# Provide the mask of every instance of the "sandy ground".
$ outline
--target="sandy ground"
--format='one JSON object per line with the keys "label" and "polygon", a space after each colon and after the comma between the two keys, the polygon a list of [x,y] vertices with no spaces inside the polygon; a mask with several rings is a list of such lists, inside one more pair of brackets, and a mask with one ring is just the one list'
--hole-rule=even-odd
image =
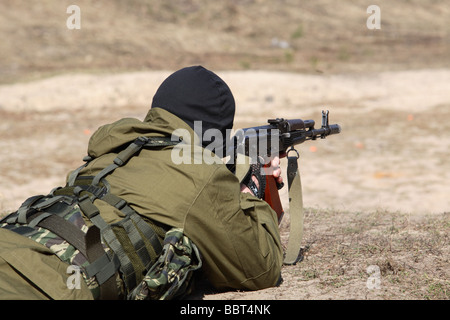
{"label": "sandy ground", "polygon": [[[281,287],[247,293],[236,292],[218,293],[206,290],[200,298],[209,299],[389,299],[418,297],[405,294],[401,286],[384,283],[385,291],[368,292],[366,267],[371,264],[379,265],[383,276],[392,278],[433,264],[433,272],[440,272],[430,280],[421,278],[427,287],[413,292],[429,292],[431,284],[444,286],[437,298],[448,298],[448,241],[450,197],[450,167],[448,161],[448,151],[450,147],[450,70],[446,69],[420,70],[360,74],[314,75],[258,71],[226,71],[218,73],[230,86],[236,98],[237,108],[235,128],[264,124],[269,117],[312,119],[320,126],[321,109],[330,109],[330,122],[342,125],[341,135],[300,145],[302,182],[306,210],[305,227],[305,261],[296,266],[283,268],[284,281]],[[48,192],[54,187],[63,184],[67,172],[81,164],[89,137],[99,126],[124,117],[144,118],[158,84],[168,75],[168,70],[107,75],[69,74],[32,82],[0,86],[0,174],[0,214],[14,210],[29,196]],[[418,251],[410,250],[404,256],[393,249],[393,241],[417,244],[423,239],[433,239],[424,231],[439,237],[431,247],[434,260],[419,259],[412,264],[409,254]],[[350,250],[365,249],[364,263],[355,264],[355,260],[335,260],[348,254]],[[431,217],[440,227],[435,233],[410,221]],[[288,216],[282,227],[283,242],[287,239]],[[288,210],[286,190],[281,190],[284,205]],[[326,245],[336,250],[327,257]],[[369,248],[386,248],[387,243],[389,250],[378,250]],[[416,276],[423,276],[424,271],[417,271]],[[394,227],[402,232],[392,233]],[[387,241],[386,229],[390,237]]]}

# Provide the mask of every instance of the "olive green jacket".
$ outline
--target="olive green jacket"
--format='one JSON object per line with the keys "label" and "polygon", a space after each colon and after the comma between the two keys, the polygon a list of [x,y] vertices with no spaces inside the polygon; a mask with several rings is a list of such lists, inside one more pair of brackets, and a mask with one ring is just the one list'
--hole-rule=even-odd
{"label": "olive green jacket", "polygon": [[[276,215],[267,203],[247,193],[240,193],[240,180],[222,163],[207,164],[201,159],[205,152],[209,159],[216,156],[200,146],[193,130],[183,121],[166,110],[156,108],[150,110],[143,122],[132,118],[126,118],[101,127],[94,133],[89,142],[88,153],[93,159],[79,174],[93,176],[101,170],[111,164],[121,148],[140,136],[171,136],[175,129],[184,129],[186,134],[182,136],[186,148],[168,147],[156,150],[144,149],[136,156],[130,159],[128,163],[112,172],[106,179],[111,186],[111,192],[127,201],[139,214],[170,226],[182,228],[184,232],[198,247],[202,256],[203,270],[211,283],[216,287],[221,289],[230,288],[255,290],[273,286],[279,281],[282,262],[282,251]],[[122,218],[120,212],[100,200],[96,200],[96,204],[107,224],[117,222]],[[176,164],[173,159],[180,156],[181,152],[190,153],[191,163]]]}
{"label": "olive green jacket", "polygon": [[[248,289],[253,290],[274,286],[279,279],[282,262],[282,251],[276,215],[267,203],[247,193],[241,193],[239,180],[220,162],[212,164],[175,164],[172,158],[181,152],[176,146],[155,150],[143,149],[123,166],[119,167],[106,177],[112,193],[123,198],[140,214],[169,226],[182,228],[184,232],[198,247],[202,256],[203,270],[211,283],[218,288]],[[70,271],[69,265],[62,261],[47,247],[7,229],[0,228],[0,299],[93,299],[92,295],[85,282],[81,280],[79,288],[69,289],[68,284],[78,277]],[[158,108],[150,110],[144,122],[128,118],[104,126],[94,133],[89,143],[88,154],[94,159],[81,171],[79,175],[95,175],[113,162],[119,151],[140,136],[170,136],[175,129],[183,129],[189,134],[183,135],[183,141],[188,148],[183,150],[199,163],[206,151],[209,159],[215,156],[196,144],[193,130],[180,119],[164,110]],[[123,218],[122,212],[98,199],[94,201],[106,223],[115,223]]]}

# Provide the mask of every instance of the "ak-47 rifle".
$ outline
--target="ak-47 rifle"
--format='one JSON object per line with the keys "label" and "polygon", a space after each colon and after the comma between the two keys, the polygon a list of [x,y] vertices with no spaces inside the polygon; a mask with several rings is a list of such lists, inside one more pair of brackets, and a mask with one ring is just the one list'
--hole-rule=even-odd
{"label": "ak-47 rifle", "polygon": [[[309,120],[295,119],[289,120],[281,118],[273,119],[269,119],[267,125],[252,127],[241,129],[236,132],[234,144],[236,151],[234,159],[236,160],[236,154],[244,154],[255,162],[260,160],[260,163],[264,163],[266,183],[263,199],[272,207],[277,214],[279,223],[281,222],[284,212],[281,203],[278,191],[282,186],[278,185],[273,177],[268,170],[270,166],[269,159],[275,156],[282,158],[287,157],[288,161],[287,173],[289,193],[290,215],[290,237],[285,259],[285,264],[291,264],[296,263],[299,257],[300,244],[303,231],[303,205],[301,189],[300,175],[298,171],[298,162],[299,154],[294,146],[309,140],[323,139],[330,135],[341,133],[341,127],[337,124],[329,124],[328,115],[329,111],[322,111],[322,124],[320,128],[314,128],[315,124],[315,120]],[[295,151],[295,156],[288,156],[291,151]]]}

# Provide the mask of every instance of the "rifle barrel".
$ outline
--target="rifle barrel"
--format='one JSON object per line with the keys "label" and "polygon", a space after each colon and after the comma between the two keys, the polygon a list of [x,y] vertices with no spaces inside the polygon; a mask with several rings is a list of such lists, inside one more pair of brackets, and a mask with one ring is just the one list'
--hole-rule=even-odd
{"label": "rifle barrel", "polygon": [[339,124],[333,124],[326,127],[322,127],[317,129],[313,129],[306,132],[307,136],[313,138],[319,136],[321,136],[323,139],[326,136],[334,134],[338,134],[341,132],[341,128]]}
{"label": "rifle barrel", "polygon": [[[239,134],[235,134],[234,143],[243,143],[245,151],[247,155],[251,153],[250,149],[260,154],[261,142],[268,147],[268,152],[273,153],[282,152],[287,150],[291,146],[303,143],[307,140],[314,140],[319,137],[323,139],[329,135],[338,134],[341,132],[341,128],[339,124],[334,124],[328,125],[328,121],[322,121],[322,127],[314,129],[315,121],[313,120],[292,119],[290,120],[277,118],[277,119],[268,119],[269,124],[266,125],[240,129]],[[273,130],[277,130],[278,138],[280,143],[277,147],[271,145],[271,138],[274,133]]]}

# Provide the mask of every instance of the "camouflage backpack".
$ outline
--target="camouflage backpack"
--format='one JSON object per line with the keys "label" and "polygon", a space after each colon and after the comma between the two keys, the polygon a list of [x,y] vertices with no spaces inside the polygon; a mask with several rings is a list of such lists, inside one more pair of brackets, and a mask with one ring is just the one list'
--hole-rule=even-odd
{"label": "camouflage backpack", "polygon": [[[143,148],[152,148],[177,144],[165,137],[139,137],[116,156],[112,164],[105,168],[95,176],[78,176],[80,171],[92,159],[88,156],[84,159],[86,163],[70,175],[66,186],[54,189],[50,194],[31,197],[24,202],[17,211],[0,220],[0,226],[32,239],[50,248],[62,261],[80,268],[87,285],[96,299],[169,299],[178,298],[189,292],[193,272],[201,267],[201,261],[199,251],[189,238],[183,234],[183,230],[163,225],[141,216],[123,199],[112,194],[106,176],[117,168],[123,165]],[[119,223],[107,224],[94,203],[98,198],[121,211],[124,217]]]}

